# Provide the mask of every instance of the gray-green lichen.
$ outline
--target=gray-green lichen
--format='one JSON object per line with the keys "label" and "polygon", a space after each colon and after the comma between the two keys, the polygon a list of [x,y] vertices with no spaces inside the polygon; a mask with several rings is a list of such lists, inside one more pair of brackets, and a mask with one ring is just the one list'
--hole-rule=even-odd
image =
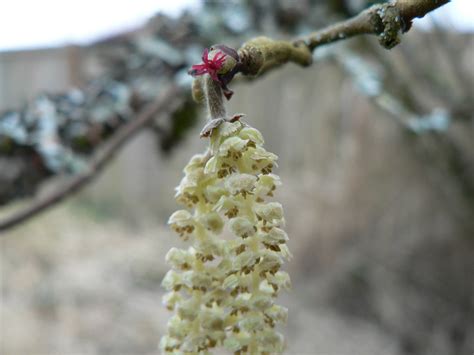
{"label": "gray-green lichen", "polygon": [[382,5],[376,6],[376,17],[380,19],[381,25],[379,36],[379,42],[384,48],[390,49],[394,47],[399,44],[401,40],[400,38],[402,31],[404,27],[402,18],[399,9],[395,6],[390,4],[386,5]]}

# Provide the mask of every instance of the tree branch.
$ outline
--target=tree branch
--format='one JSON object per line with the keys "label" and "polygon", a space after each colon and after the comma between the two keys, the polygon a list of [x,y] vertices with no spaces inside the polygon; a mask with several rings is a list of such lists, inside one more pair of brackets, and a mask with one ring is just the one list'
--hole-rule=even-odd
{"label": "tree branch", "polygon": [[162,114],[175,108],[179,98],[179,90],[173,86],[168,89],[154,101],[147,105],[134,119],[117,131],[104,148],[93,158],[87,171],[72,178],[61,188],[53,192],[47,196],[34,202],[22,210],[16,212],[0,221],[0,232],[7,230],[19,224],[36,216],[57,204],[80,190],[95,178],[114,157],[129,139],[150,123],[157,114]]}
{"label": "tree branch", "polygon": [[388,49],[392,48],[399,43],[399,33],[406,32],[411,28],[413,18],[419,18],[451,1],[449,0],[398,0],[388,3],[375,5],[371,7],[352,18],[311,34],[301,39],[305,43],[312,52],[317,46],[326,44],[362,34],[372,34],[379,35],[380,44]]}
{"label": "tree branch", "polygon": [[[242,50],[249,52],[248,48],[251,47],[254,54],[245,56],[243,65],[245,73],[260,75],[269,69],[288,62],[293,62],[304,66],[308,65],[308,58],[302,59],[303,44],[311,53],[316,47],[346,39],[357,35],[370,34],[378,35],[380,44],[387,49],[392,48],[400,42],[400,34],[409,31],[413,18],[419,18],[451,1],[449,0],[398,0],[387,3],[374,5],[355,16],[349,19],[289,42],[276,40],[272,46],[268,42],[263,46],[255,46],[255,40],[248,42],[242,46]],[[291,44],[293,48],[283,61],[281,54],[278,58],[274,53],[278,54],[281,46]],[[264,60],[260,65],[256,57],[262,51]]]}
{"label": "tree branch", "polygon": [[[228,75],[232,77],[239,72],[252,78],[260,77],[267,72],[290,62],[303,66],[309,66],[312,62],[312,53],[316,47],[349,38],[357,35],[368,34],[378,35],[380,44],[385,48],[390,49],[400,43],[400,34],[408,31],[414,18],[421,17],[451,1],[449,0],[395,0],[388,3],[374,5],[354,17],[292,41],[275,40],[265,37],[258,37],[250,40],[242,45],[238,52],[239,60],[235,67],[228,68],[225,73],[221,73],[220,79]],[[203,90],[201,80],[195,79],[193,86],[193,96],[199,103],[203,98],[202,94]],[[226,84],[233,79],[225,79]]]}
{"label": "tree branch", "polygon": [[450,2],[450,0],[398,0],[387,3],[374,5],[352,18],[311,34],[301,39],[307,44],[310,50],[314,50],[317,46],[326,44],[348,38],[356,35],[367,34],[379,35],[380,44],[388,49],[392,48],[399,43],[399,34],[406,32],[411,28],[413,19],[423,17],[428,13]]}

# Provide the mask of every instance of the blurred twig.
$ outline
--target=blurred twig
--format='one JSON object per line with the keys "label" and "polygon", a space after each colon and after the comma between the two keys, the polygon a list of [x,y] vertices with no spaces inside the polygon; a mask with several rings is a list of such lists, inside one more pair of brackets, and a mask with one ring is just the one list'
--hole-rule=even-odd
{"label": "blurred twig", "polygon": [[[449,111],[439,108],[432,109],[430,113],[426,113],[411,83],[407,80],[396,81],[391,79],[390,85],[407,96],[394,95],[376,68],[353,51],[340,48],[332,52],[328,52],[332,59],[344,69],[351,77],[357,89],[377,107],[388,114],[408,133],[405,137],[407,143],[412,145],[414,155],[425,167],[424,171],[429,181],[442,196],[444,202],[454,206],[449,211],[458,220],[460,230],[467,236],[473,235],[474,231],[471,217],[474,212],[474,176],[472,172],[470,159],[461,148],[449,130],[453,118]],[[393,66],[386,65],[384,69],[390,73],[389,78],[396,78],[400,76]],[[389,63],[380,51],[374,50],[374,54],[378,57],[380,63]],[[458,202],[463,202],[463,208],[453,208]],[[423,74],[415,78],[419,81],[423,81]],[[455,184],[447,184],[447,181],[455,181]]]}
{"label": "blurred twig", "polygon": [[172,86],[161,95],[154,101],[149,104],[132,120],[118,131],[108,142],[102,151],[98,152],[96,157],[92,159],[90,165],[85,173],[77,175],[67,182],[62,188],[58,189],[47,196],[34,202],[25,208],[16,212],[0,221],[0,232],[11,228],[34,217],[52,207],[66,198],[79,191],[96,177],[124,145],[129,140],[138,132],[149,124],[158,114],[162,115],[171,110],[177,102],[178,89]]}

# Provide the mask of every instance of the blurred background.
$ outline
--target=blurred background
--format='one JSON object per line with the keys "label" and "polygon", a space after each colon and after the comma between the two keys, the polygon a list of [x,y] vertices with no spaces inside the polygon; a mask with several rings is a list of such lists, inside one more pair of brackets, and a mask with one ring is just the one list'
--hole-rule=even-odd
{"label": "blurred background", "polygon": [[[192,155],[205,149],[207,142],[198,138],[206,113],[190,101],[186,71],[192,63],[199,63],[203,48],[220,41],[237,48],[245,40],[261,34],[276,38],[292,38],[351,16],[375,2],[366,0],[188,1],[83,2],[74,5],[53,1],[17,2],[0,17],[0,218],[11,215],[87,168],[88,160],[153,97],[175,83],[182,93],[172,112],[157,116],[153,125],[132,139],[98,178],[77,194],[41,215],[1,234],[0,354],[153,354],[171,314],[161,304],[161,280],[168,268],[163,259],[171,246],[183,245],[166,225],[167,217],[178,207],[172,196],[182,176],[182,169]],[[372,35],[316,49],[315,62],[309,69],[288,65],[257,80],[231,83],[235,94],[228,106],[229,112],[245,112],[248,122],[264,134],[267,149],[279,155],[278,173],[284,183],[275,196],[284,206],[293,260],[285,266],[293,279],[293,292],[281,296],[281,303],[289,308],[289,324],[283,329],[288,341],[287,354],[389,354],[472,355],[474,348],[474,16],[470,1],[456,0],[418,22],[394,50],[383,50]]]}

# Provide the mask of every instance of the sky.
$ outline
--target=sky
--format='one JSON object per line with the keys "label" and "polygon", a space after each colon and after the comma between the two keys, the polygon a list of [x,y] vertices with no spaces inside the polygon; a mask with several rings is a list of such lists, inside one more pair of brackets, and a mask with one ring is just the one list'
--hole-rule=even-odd
{"label": "sky", "polygon": [[[3,0],[0,12],[0,51],[15,50],[59,46],[67,44],[86,44],[113,34],[138,27],[157,12],[162,11],[173,16],[177,15],[186,7],[199,7],[199,0],[84,0],[77,1],[65,0]],[[474,32],[474,0],[454,0],[435,12],[437,18],[461,30]],[[431,19],[426,18],[415,22],[415,26],[425,29],[429,28]]]}

